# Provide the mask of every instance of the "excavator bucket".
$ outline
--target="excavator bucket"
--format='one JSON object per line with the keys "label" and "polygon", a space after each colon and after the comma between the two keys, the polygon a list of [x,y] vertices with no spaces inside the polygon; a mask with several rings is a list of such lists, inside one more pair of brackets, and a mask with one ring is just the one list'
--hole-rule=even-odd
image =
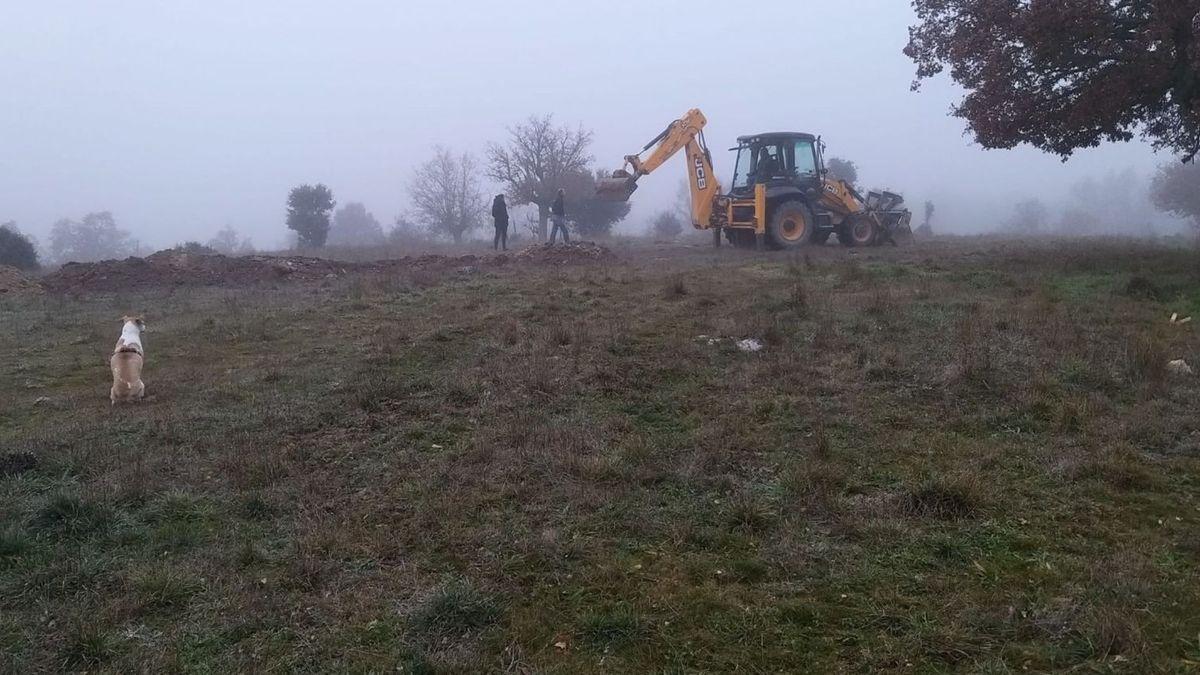
{"label": "excavator bucket", "polygon": [[627,202],[637,188],[637,179],[628,172],[623,170],[614,171],[612,176],[598,180],[596,187],[596,198],[606,201]]}

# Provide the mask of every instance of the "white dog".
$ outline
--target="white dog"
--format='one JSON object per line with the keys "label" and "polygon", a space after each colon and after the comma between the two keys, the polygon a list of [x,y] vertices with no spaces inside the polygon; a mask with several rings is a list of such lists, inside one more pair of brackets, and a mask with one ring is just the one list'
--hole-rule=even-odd
{"label": "white dog", "polygon": [[110,361],[113,378],[110,399],[112,405],[121,402],[135,402],[144,398],[145,386],[141,376],[144,359],[144,350],[141,335],[145,328],[143,318],[126,316],[122,318],[124,325]]}

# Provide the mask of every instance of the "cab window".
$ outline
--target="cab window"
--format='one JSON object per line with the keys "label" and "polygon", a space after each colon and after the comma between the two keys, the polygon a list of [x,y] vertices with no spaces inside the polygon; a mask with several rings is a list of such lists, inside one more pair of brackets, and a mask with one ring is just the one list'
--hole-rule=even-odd
{"label": "cab window", "polygon": [[814,144],[812,141],[803,140],[795,142],[794,149],[794,163],[792,166],[794,173],[799,176],[810,175],[817,175],[817,169],[814,150]]}
{"label": "cab window", "polygon": [[733,186],[735,188],[744,188],[750,186],[752,181],[752,174],[754,167],[755,151],[748,146],[742,146],[738,149]]}

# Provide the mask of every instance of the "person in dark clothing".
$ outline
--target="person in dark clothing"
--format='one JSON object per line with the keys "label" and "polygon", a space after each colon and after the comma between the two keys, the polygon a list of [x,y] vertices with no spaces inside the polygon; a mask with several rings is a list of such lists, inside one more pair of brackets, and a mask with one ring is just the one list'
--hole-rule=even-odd
{"label": "person in dark clothing", "polygon": [[565,195],[565,191],[560,188],[551,207],[551,218],[553,225],[551,232],[550,239],[551,245],[555,242],[557,233],[561,231],[564,244],[570,243],[565,217],[565,208],[564,203]]}
{"label": "person in dark clothing", "polygon": [[495,196],[492,206],[492,216],[494,220],[495,235],[493,248],[507,250],[507,231],[509,223],[509,217],[505,200],[503,193]]}

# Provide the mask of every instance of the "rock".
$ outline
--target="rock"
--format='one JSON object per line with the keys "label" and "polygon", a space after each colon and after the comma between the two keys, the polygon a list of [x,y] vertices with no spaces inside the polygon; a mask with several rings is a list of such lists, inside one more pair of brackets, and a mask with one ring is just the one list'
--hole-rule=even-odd
{"label": "rock", "polygon": [[1167,366],[1168,372],[1174,375],[1189,376],[1194,374],[1194,369],[1182,359],[1178,359],[1169,362]]}
{"label": "rock", "polygon": [[737,342],[737,346],[741,351],[748,352],[759,352],[764,348],[764,344],[759,340],[755,338],[747,338]]}

